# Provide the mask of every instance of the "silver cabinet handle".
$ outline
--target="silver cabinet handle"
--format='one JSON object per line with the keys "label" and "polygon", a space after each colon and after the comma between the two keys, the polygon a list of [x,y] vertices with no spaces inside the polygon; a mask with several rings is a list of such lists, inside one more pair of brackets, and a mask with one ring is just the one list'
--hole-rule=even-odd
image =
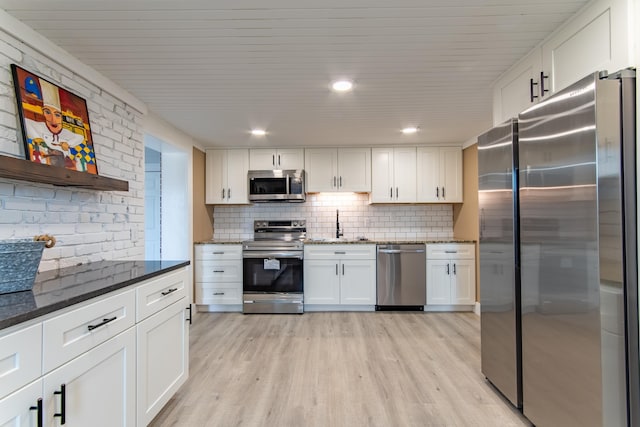
{"label": "silver cabinet handle", "polygon": [[442,195],[443,199],[446,198],[445,193],[445,187],[442,187]]}
{"label": "silver cabinet handle", "polygon": [[224,273],[224,270],[213,270],[214,273]]}
{"label": "silver cabinet handle", "polygon": [[278,155],[278,166],[282,165],[281,164],[281,157],[282,156]]}
{"label": "silver cabinet handle", "polygon": [[226,293],[222,292],[213,292],[215,293],[212,295],[216,296],[223,295]]}
{"label": "silver cabinet handle", "polygon": [[333,178],[333,187],[336,187],[337,185],[337,178],[335,175]]}
{"label": "silver cabinet handle", "polygon": [[276,154],[272,155],[272,165],[275,166],[275,155]]}
{"label": "silver cabinet handle", "polygon": [[393,189],[394,188],[390,187],[390,197],[392,200],[393,196]]}
{"label": "silver cabinet handle", "polygon": [[343,263],[342,265],[342,274],[344,277],[345,273],[345,267]]}
{"label": "silver cabinet handle", "polygon": [[336,275],[338,275],[338,264],[335,265],[336,271]]}
{"label": "silver cabinet handle", "polygon": [[447,269],[446,267],[447,272],[447,275],[450,275],[450,266],[451,265],[447,264]]}
{"label": "silver cabinet handle", "polygon": [[398,187],[396,187],[396,200],[399,196],[399,194]]}
{"label": "silver cabinet handle", "polygon": [[171,288],[166,291],[161,292],[162,297],[163,296],[166,296],[178,290],[178,288]]}
{"label": "silver cabinet handle", "polygon": [[456,265],[454,262],[453,267],[453,274],[455,275],[457,274],[456,269]]}
{"label": "silver cabinet handle", "polygon": [[445,253],[452,254],[454,254],[458,252],[457,250],[445,250]]}
{"label": "silver cabinet handle", "polygon": [[212,254],[217,255],[222,255],[226,252],[222,251],[215,251],[213,252],[212,253]]}
{"label": "silver cabinet handle", "polygon": [[340,175],[339,180],[339,187],[342,187],[343,186],[342,182],[342,178]]}
{"label": "silver cabinet handle", "polygon": [[222,199],[225,199],[225,190],[223,187],[222,192]]}
{"label": "silver cabinet handle", "polygon": [[227,198],[230,199],[231,197],[231,190],[229,187],[227,193]]}
{"label": "silver cabinet handle", "polygon": [[334,251],[334,254],[337,255],[345,255],[346,253],[346,251]]}
{"label": "silver cabinet handle", "polygon": [[436,198],[439,198],[439,187],[436,187]]}

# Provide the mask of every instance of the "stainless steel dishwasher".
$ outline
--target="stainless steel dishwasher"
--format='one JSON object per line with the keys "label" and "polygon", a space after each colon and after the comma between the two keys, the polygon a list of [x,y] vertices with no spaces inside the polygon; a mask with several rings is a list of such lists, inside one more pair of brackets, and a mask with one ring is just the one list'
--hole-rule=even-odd
{"label": "stainless steel dishwasher", "polygon": [[388,244],[377,246],[377,293],[376,310],[390,309],[395,310],[423,310],[426,303],[426,256],[424,244]]}

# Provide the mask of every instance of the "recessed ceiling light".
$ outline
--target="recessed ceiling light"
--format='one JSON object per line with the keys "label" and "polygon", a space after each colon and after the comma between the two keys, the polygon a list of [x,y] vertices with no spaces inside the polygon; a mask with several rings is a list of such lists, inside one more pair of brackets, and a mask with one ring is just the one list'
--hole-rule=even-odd
{"label": "recessed ceiling light", "polygon": [[402,128],[402,133],[405,134],[413,134],[417,133],[418,129],[417,127],[407,127],[403,129]]}
{"label": "recessed ceiling light", "polygon": [[345,80],[339,80],[334,82],[333,81],[332,88],[333,90],[339,92],[344,92],[352,90],[353,84],[351,81]]}
{"label": "recessed ceiling light", "polygon": [[251,132],[252,135],[257,136],[264,136],[266,135],[266,131],[263,129],[252,129]]}

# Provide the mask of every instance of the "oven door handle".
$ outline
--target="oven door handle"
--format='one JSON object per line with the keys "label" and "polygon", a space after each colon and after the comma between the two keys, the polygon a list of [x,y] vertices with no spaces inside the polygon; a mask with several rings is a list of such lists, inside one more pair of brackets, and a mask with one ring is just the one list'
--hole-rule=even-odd
{"label": "oven door handle", "polygon": [[274,259],[281,258],[298,259],[303,260],[303,253],[299,252],[287,251],[244,251],[243,254],[243,258],[250,259]]}

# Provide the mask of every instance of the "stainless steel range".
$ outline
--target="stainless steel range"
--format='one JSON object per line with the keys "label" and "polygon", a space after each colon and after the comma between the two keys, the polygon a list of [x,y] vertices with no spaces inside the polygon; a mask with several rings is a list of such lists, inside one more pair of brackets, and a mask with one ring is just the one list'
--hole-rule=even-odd
{"label": "stainless steel range", "polygon": [[254,224],[254,240],[243,242],[243,310],[244,314],[253,313],[303,313],[303,241],[306,237],[306,220],[256,220]]}

